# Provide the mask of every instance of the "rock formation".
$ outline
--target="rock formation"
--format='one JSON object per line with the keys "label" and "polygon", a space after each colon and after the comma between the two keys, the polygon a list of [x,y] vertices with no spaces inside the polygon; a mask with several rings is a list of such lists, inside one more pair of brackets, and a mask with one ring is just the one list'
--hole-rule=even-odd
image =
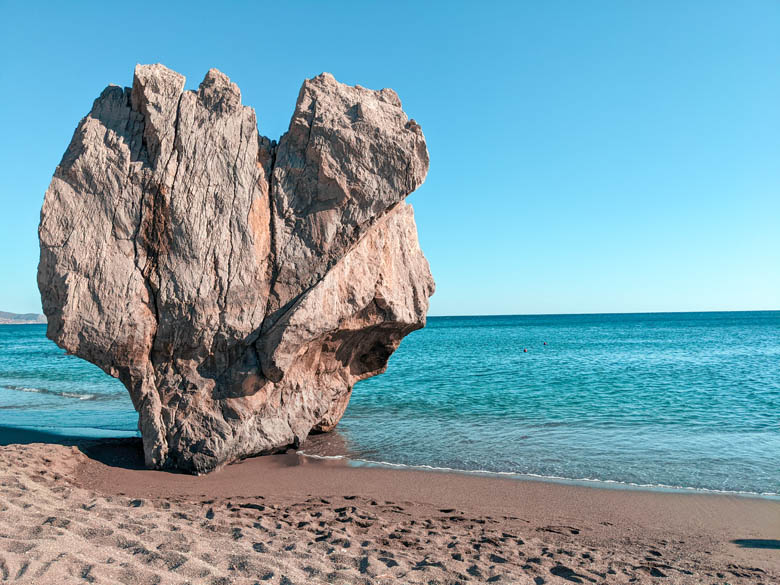
{"label": "rock formation", "polygon": [[218,70],[210,69],[197,91],[184,91],[185,77],[160,65],[138,66],[132,88],[107,87],[80,123],[46,193],[39,230],[41,250],[38,278],[50,338],[69,352],[94,363],[124,383],[138,412],[147,465],[201,473],[244,456],[277,451],[300,444],[310,432],[332,430],[344,412],[354,383],[384,371],[388,359],[405,335],[423,326],[434,282],[418,243],[412,208],[402,200],[425,180],[429,159],[421,128],[405,115],[395,92],[342,85],[327,73],[303,82],[289,130],[277,143],[259,135],[254,109],[242,105],[239,88]]}

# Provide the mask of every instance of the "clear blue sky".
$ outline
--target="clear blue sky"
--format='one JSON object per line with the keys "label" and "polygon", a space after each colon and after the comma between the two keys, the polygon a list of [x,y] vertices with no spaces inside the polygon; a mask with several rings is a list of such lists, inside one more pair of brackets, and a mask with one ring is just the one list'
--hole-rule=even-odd
{"label": "clear blue sky", "polygon": [[43,194],[78,122],[107,83],[130,85],[134,64],[160,62],[186,75],[188,88],[196,88],[210,66],[219,68],[241,87],[244,102],[257,110],[261,133],[276,139],[286,130],[302,80],[328,70],[344,83],[396,89],[408,114],[418,120],[426,135],[432,163],[426,184],[408,199],[415,207],[421,243],[438,285],[430,314],[553,313],[754,309],[780,309],[780,1],[672,1],[396,2],[195,2],[3,2],[0,26],[0,129],[0,310],[24,312],[41,310],[35,277],[38,258],[37,225]]}

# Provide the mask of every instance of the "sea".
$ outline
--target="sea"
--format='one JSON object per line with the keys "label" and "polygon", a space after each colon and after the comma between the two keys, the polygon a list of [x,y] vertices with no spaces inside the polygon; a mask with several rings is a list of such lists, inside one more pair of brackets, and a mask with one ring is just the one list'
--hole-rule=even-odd
{"label": "sea", "polygon": [[[441,317],[429,317],[426,328],[410,334],[390,360],[386,373],[356,384],[349,407],[334,433],[310,437],[299,452],[308,457],[342,458],[354,465],[379,465],[484,474],[611,487],[731,493],[774,498],[780,497],[780,311],[678,313]],[[44,325],[0,325],[0,426],[27,429],[64,437],[137,437],[137,418],[123,385],[93,365],[67,354],[46,338]]]}

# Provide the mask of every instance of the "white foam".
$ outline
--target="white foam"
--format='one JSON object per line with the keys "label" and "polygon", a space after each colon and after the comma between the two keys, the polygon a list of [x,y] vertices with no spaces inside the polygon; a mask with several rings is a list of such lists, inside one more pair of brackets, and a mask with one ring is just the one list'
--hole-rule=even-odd
{"label": "white foam", "polygon": [[606,484],[614,489],[634,489],[654,491],[680,491],[697,493],[733,495],[752,497],[780,498],[780,492],[758,492],[735,490],[723,490],[676,485],[627,482],[617,480],[593,478],[571,478],[560,476],[504,471],[472,470],[426,465],[414,465],[347,457],[342,455],[320,455],[307,453],[300,449],[296,454],[315,459],[343,460],[372,466],[421,470],[452,473],[459,473],[488,476],[514,477],[520,480],[527,479],[564,483]]}
{"label": "white foam", "polygon": [[2,388],[9,390],[48,395],[81,400],[95,400],[100,398],[100,395],[94,394],[87,394],[63,391],[57,391],[44,388],[38,388],[21,386],[7,385],[3,385]]}

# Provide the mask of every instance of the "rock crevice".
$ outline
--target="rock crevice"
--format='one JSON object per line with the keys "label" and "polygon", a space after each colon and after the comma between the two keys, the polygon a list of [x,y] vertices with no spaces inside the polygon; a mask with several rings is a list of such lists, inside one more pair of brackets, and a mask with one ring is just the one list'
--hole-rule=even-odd
{"label": "rock crevice", "polygon": [[423,326],[434,281],[418,244],[412,209],[402,200],[423,182],[429,164],[421,127],[406,117],[395,92],[340,85],[329,73],[304,81],[289,128],[277,143],[258,134],[255,110],[242,104],[240,89],[218,70],[209,70],[197,91],[184,91],[184,77],[160,65],[138,65],[131,88],[107,87],[80,123],[46,193],[39,230],[41,250],[38,278],[50,338],[68,351],[94,363],[125,384],[137,409],[147,465],[202,473],[239,458],[299,445],[311,431],[330,431],[344,413],[355,381],[383,372],[388,359],[406,334]]}

